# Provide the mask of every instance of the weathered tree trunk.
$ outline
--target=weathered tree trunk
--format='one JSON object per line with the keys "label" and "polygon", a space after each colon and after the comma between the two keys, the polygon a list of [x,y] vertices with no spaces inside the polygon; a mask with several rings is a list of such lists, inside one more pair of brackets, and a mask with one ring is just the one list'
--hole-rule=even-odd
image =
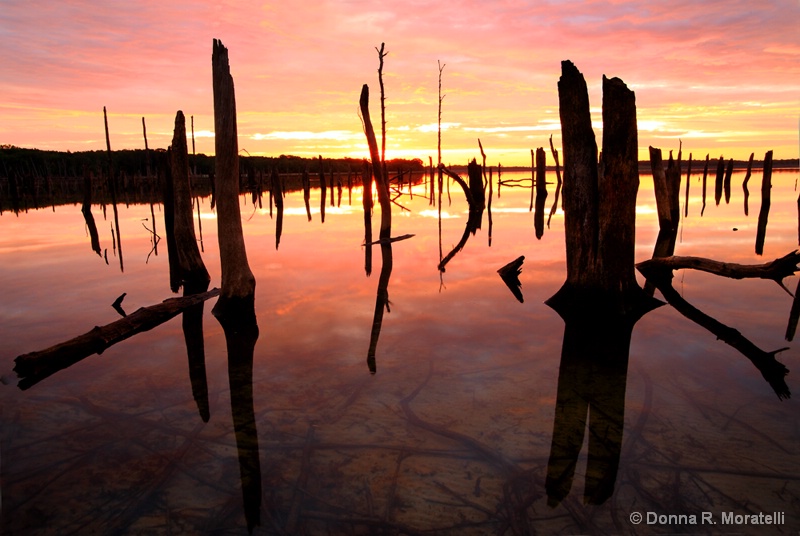
{"label": "weathered tree trunk", "polygon": [[562,75],[558,83],[559,95],[559,106],[562,129],[562,141],[564,156],[564,183],[563,190],[564,200],[567,267],[566,284],[578,287],[597,287],[600,283],[596,268],[599,229],[598,222],[598,191],[597,146],[591,123],[587,86],[583,76],[571,62],[565,61],[562,65]]}
{"label": "weathered tree trunk", "polygon": [[187,308],[220,294],[218,288],[206,292],[189,296],[168,299],[161,303],[152,306],[141,308],[125,317],[104,326],[96,327],[84,334],[44,350],[21,355],[16,358],[14,370],[20,378],[18,385],[21,389],[26,389],[58,371],[68,367],[95,353],[100,354],[110,347],[138,333],[152,329],[176,316]]}
{"label": "weathered tree trunk", "polygon": [[245,315],[254,314],[255,279],[248,263],[243,233],[239,204],[239,163],[236,112],[233,78],[230,73],[228,51],[219,40],[215,39],[213,43],[212,63],[215,123],[215,173],[218,221],[218,235],[221,261],[222,283],[221,295],[212,312],[218,317],[224,316],[230,311],[235,314],[238,308]]}
{"label": "weathered tree trunk", "polygon": [[474,158],[467,166],[469,184],[469,188],[473,202],[471,206],[471,210],[482,210],[485,206],[485,194],[481,167]]}
{"label": "weathered tree trunk", "polygon": [[363,84],[360,100],[360,107],[372,163],[372,171],[375,178],[379,203],[381,207],[381,226],[379,235],[381,239],[388,239],[391,234],[391,202],[389,198],[388,183],[388,179],[384,175],[373,127],[370,117],[369,108],[369,89],[367,84]]}
{"label": "weathered tree trunk", "polygon": [[673,160],[672,151],[670,153],[666,173],[667,183],[669,190],[670,219],[672,224],[672,228],[678,228],[680,221],[680,210],[679,203],[681,175],[681,164],[682,152],[679,148],[677,161]]}
{"label": "weathered tree trunk", "polygon": [[171,149],[168,149],[165,155],[156,154],[156,169],[162,192],[164,216],[165,237],[167,245],[169,272],[169,283],[171,291],[177,293],[180,289],[182,277],[178,261],[178,256],[177,245],[174,234],[174,205],[173,185],[171,167]]}
{"label": "weathered tree trunk", "polygon": [[655,195],[659,222],[659,229],[664,230],[673,228],[671,195],[671,190],[663,164],[662,153],[660,148],[649,147],[650,155],[651,170],[653,178]]}
{"label": "weathered tree trunk", "polygon": [[758,219],[755,249],[756,254],[762,255],[763,251],[769,212],[771,204],[771,183],[772,167],[773,151],[769,150],[766,154],[763,164],[763,170],[761,190],[762,200]]}
{"label": "weathered tree trunk", "polygon": [[559,94],[564,156],[564,203],[567,258],[567,276],[565,284],[547,303],[566,319],[579,308],[578,301],[588,304],[601,302],[604,308],[609,300],[622,316],[636,319],[657,305],[655,301],[645,295],[636,282],[634,268],[635,226],[635,207],[638,188],[638,139],[634,93],[619,79],[603,79],[603,117],[604,121],[603,148],[604,171],[601,177],[598,172],[596,144],[591,126],[587,88],[582,75],[571,62],[562,62],[562,76],[559,82]]}
{"label": "weathered tree trunk", "polygon": [[207,289],[210,279],[209,273],[204,265],[198,246],[194,229],[193,208],[189,178],[189,167],[185,125],[185,118],[182,111],[178,111],[175,120],[174,134],[170,153],[173,201],[174,205],[173,233],[176,244],[176,250],[181,283],[190,293]]}

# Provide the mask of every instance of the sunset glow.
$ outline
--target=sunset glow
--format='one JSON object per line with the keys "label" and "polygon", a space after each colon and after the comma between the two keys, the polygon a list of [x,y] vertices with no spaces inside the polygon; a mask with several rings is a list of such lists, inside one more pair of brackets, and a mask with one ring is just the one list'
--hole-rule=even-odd
{"label": "sunset glow", "polygon": [[598,141],[601,135],[602,76],[619,77],[637,93],[640,157],[646,159],[648,145],[675,150],[681,141],[686,155],[747,159],[752,151],[758,160],[770,149],[777,159],[797,158],[800,109],[800,42],[797,31],[800,9],[796,0],[769,0],[765,5],[736,0],[706,2],[621,0],[475,3],[462,0],[447,3],[342,1],[302,2],[160,2],[32,1],[3,1],[0,24],[5,59],[0,64],[0,143],[32,148],[79,151],[105,148],[102,108],[108,107],[112,149],[144,148],[142,117],[146,118],[149,147],[168,146],[177,109],[193,118],[197,153],[214,153],[211,60],[212,38],[218,38],[228,47],[236,90],[240,149],[251,155],[368,156],[357,101],[363,83],[370,84],[373,122],[380,127],[377,47],[386,42],[387,158],[437,158],[438,60],[443,64],[442,150],[445,163],[461,164],[480,155],[477,140],[482,140],[489,164],[528,165],[531,149],[560,144],[557,84],[562,60],[571,59],[587,79]]}

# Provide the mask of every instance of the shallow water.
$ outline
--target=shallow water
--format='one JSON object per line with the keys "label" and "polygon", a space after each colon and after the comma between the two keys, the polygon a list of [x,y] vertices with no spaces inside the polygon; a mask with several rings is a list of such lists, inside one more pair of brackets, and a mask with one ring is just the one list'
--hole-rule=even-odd
{"label": "shallow water", "polygon": [[[190,362],[180,317],[137,335],[21,391],[12,372],[14,356],[51,346],[120,317],[109,305],[124,292],[127,313],[170,297],[166,241],[153,252],[150,205],[119,206],[123,263],[112,243],[112,210],[92,207],[107,260],[93,252],[79,205],[0,216],[0,375],[2,534],[117,534],[248,533],[283,534],[544,534],[795,533],[800,529],[800,425],[795,399],[780,401],[750,360],[668,305],[649,313],[632,327],[627,366],[594,368],[605,347],[592,324],[565,338],[565,322],[544,303],[564,282],[563,214],[557,212],[540,241],[535,238],[529,190],[504,187],[492,197],[490,246],[488,217],[440,275],[438,207],[430,207],[420,184],[394,208],[393,235],[416,235],[393,244],[388,311],[384,314],[375,355],[375,375],[366,364],[382,262],[381,248],[374,245],[372,275],[365,276],[361,192],[355,189],[320,222],[318,189],[312,192],[313,221],[307,221],[301,192],[288,193],[280,248],[275,249],[275,220],[242,196],[242,213],[250,265],[257,279],[256,308],[258,331],[250,364],[246,336],[229,359],[225,336],[206,302],[202,319],[204,360]],[[763,263],[797,248],[796,173],[775,173],[764,256],[754,255],[760,173],[752,177],[749,216],[743,213],[741,190],[735,189],[730,204],[713,205],[713,188],[701,218],[698,176],[693,174],[688,218],[683,220],[675,253],[743,263]],[[674,285],[686,300],[768,351],[790,347],[777,358],[791,370],[786,384],[796,392],[797,347],[784,339],[792,298],[772,282],[728,279],[690,271],[676,272]],[[651,177],[642,176],[637,215],[637,262],[651,257],[657,232]],[[445,255],[461,238],[467,219],[467,205],[455,185],[443,200],[442,249]],[[203,259],[217,287],[220,274],[214,214],[201,198]],[[496,270],[523,254],[522,304],[513,296]],[[763,512],[782,522],[760,527],[723,524],[723,515],[757,515]],[[573,478],[547,491],[546,479],[570,464],[567,450],[577,455]],[[163,233],[163,213],[155,205],[156,233]],[[591,457],[589,437],[605,437]],[[644,516],[641,525],[630,522],[635,511]]]}

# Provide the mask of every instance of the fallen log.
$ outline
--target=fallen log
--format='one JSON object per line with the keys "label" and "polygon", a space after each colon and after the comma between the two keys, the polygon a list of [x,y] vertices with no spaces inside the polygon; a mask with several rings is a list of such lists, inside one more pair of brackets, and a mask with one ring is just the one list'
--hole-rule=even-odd
{"label": "fallen log", "polygon": [[101,354],[110,347],[138,333],[152,329],[176,316],[187,308],[219,295],[220,290],[216,288],[206,292],[182,297],[171,298],[155,305],[141,308],[125,317],[104,326],[97,326],[84,334],[46,349],[21,355],[16,358],[14,370],[19,378],[18,387],[23,390],[27,389],[58,371],[70,366],[93,354]]}
{"label": "fallen log", "polygon": [[782,282],[784,278],[794,275],[798,270],[798,263],[800,263],[800,253],[796,250],[782,257],[767,263],[755,265],[746,265],[734,263],[727,263],[706,258],[686,256],[671,256],[647,260],[637,264],[637,268],[646,278],[660,270],[694,269],[733,279],[757,278],[775,281],[791,295]]}

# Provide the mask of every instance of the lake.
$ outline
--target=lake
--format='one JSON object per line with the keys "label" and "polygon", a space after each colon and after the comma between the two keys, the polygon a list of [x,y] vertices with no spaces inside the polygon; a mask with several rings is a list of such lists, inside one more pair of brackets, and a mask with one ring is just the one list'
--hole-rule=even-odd
{"label": "lake", "polygon": [[[772,281],[734,280],[690,270],[675,271],[674,287],[689,303],[767,351],[790,347],[776,357],[791,370],[785,381],[796,397],[782,401],[747,357],[667,304],[648,313],[633,326],[626,367],[596,370],[591,355],[562,364],[566,323],[544,302],[560,288],[566,278],[563,215],[556,212],[540,240],[536,238],[528,188],[496,187],[479,229],[440,272],[436,265],[463,236],[468,211],[463,192],[454,184],[439,207],[431,206],[420,183],[394,207],[392,235],[415,235],[391,245],[391,274],[383,273],[389,304],[379,327],[373,324],[385,252],[373,245],[372,275],[366,276],[361,189],[344,190],[340,206],[328,207],[321,223],[319,188],[311,190],[312,222],[307,219],[302,192],[287,193],[280,248],[275,247],[276,218],[245,195],[240,200],[249,263],[257,281],[255,302],[258,328],[252,359],[230,356],[222,328],[210,312],[214,298],[194,313],[195,331],[185,336],[181,316],[109,348],[22,390],[13,371],[14,357],[51,346],[121,318],[110,304],[126,292],[121,308],[128,313],[171,297],[166,240],[154,247],[152,230],[164,234],[161,205],[119,205],[119,252],[111,207],[92,206],[103,254],[94,253],[79,204],[0,215],[0,376],[0,466],[3,534],[592,534],[796,534],[800,527],[800,416],[796,408],[798,347],[785,339],[793,298]],[[772,202],[763,256],[754,253],[762,174],[758,169],[750,180],[749,216],[743,214],[742,172],[734,173],[731,203],[714,204],[711,172],[707,205],[701,218],[699,172],[692,174],[688,217],[681,222],[674,253],[756,265],[781,257],[798,247],[796,172],[773,172]],[[651,258],[658,230],[651,176],[642,174],[637,207],[636,262]],[[213,288],[221,283],[215,220],[209,198],[200,198],[195,223]],[[496,271],[520,256],[526,257],[519,278],[524,301],[518,301]],[[374,326],[380,329],[373,363],[367,361]],[[794,293],[796,277],[784,282]]]}

